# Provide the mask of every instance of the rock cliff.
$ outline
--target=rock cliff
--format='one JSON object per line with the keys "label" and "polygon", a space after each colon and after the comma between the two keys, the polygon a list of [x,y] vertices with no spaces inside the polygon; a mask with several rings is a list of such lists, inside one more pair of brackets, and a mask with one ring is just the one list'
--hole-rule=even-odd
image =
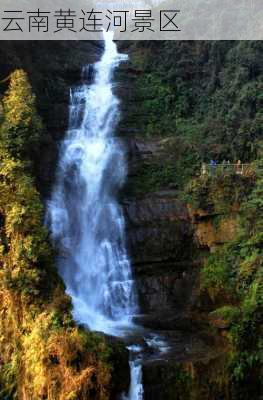
{"label": "rock cliff", "polygon": [[[235,237],[240,214],[239,205],[243,199],[236,195],[234,200],[223,192],[223,197],[230,206],[216,209],[191,205],[184,195],[184,187],[189,179],[199,175],[198,168],[203,157],[226,156],[254,158],[255,144],[259,133],[257,108],[258,100],[252,98],[260,71],[259,44],[215,44],[201,43],[169,44],[143,43],[139,44],[123,43],[119,46],[130,53],[130,61],[120,69],[116,76],[116,89],[122,101],[122,117],[118,133],[122,138],[127,150],[128,174],[126,184],[120,196],[126,218],[127,234],[127,243],[134,268],[142,313],[140,322],[147,327],[162,332],[172,345],[172,349],[164,359],[144,365],[145,400],[231,399],[225,354],[229,349],[224,336],[228,327],[224,320],[215,317],[212,330],[207,313],[212,309],[210,299],[200,291],[200,271],[205,259],[212,253]],[[65,42],[18,43],[4,42],[0,50],[1,63],[0,70],[3,80],[15,69],[21,68],[26,71],[36,96],[38,112],[44,122],[44,130],[40,142],[39,151],[34,158],[34,174],[43,200],[49,195],[54,176],[60,140],[64,137],[68,118],[69,87],[80,80],[82,65],[96,61],[101,53],[101,43],[83,42],[72,45]],[[127,354],[118,345],[111,356],[115,371],[113,397],[128,386],[127,367]],[[224,118],[226,111],[221,102],[222,98],[234,104],[228,119]],[[249,188],[248,181],[235,180],[234,188]],[[0,84],[1,97],[8,85],[8,80]],[[207,103],[207,98],[213,98],[212,112]],[[231,83],[238,85],[228,92]],[[234,72],[238,71],[236,79],[232,79]],[[163,67],[160,62],[160,57],[164,57]],[[230,181],[228,191],[233,192]],[[245,80],[244,86],[240,83],[241,78]]]}

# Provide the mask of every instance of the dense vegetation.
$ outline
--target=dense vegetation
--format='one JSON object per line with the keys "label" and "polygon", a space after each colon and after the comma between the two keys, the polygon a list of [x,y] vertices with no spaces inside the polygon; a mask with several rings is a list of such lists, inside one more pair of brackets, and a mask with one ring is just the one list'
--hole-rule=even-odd
{"label": "dense vegetation", "polygon": [[239,229],[234,240],[210,255],[203,268],[201,276],[201,285],[203,290],[207,291],[213,303],[212,315],[216,318],[222,318],[228,326],[227,334],[231,345],[228,365],[232,387],[232,398],[244,399],[259,398],[261,390],[260,381],[263,370],[263,345],[262,338],[263,332],[262,328],[263,306],[263,217],[263,180],[262,161],[258,161],[255,166],[257,173],[257,180],[251,192],[241,204]]}
{"label": "dense vegetation", "polygon": [[237,228],[234,239],[219,247],[207,258],[202,268],[200,282],[203,299],[210,298],[210,316],[212,322],[216,321],[225,328],[230,347],[227,356],[224,372],[227,377],[232,399],[260,399],[261,387],[260,379],[263,371],[263,345],[262,341],[263,295],[263,238],[262,234],[263,222],[263,178],[262,159],[259,144],[258,158],[251,166],[255,172],[254,176],[247,177],[234,174],[221,174],[213,176],[206,176],[193,179],[188,186],[188,200],[193,209],[203,210],[212,216],[216,230],[222,218],[230,220],[233,211],[238,221]]}
{"label": "dense vegetation", "polygon": [[[262,329],[260,323],[262,319],[262,208],[262,154],[259,149],[262,131],[262,42],[135,42],[128,46],[131,54],[129,67],[135,72],[132,89],[132,99],[124,114],[123,127],[133,129],[138,139],[156,143],[158,154],[138,165],[137,173],[130,184],[130,190],[136,195],[170,187],[178,190],[178,195],[194,209],[202,209],[211,214],[216,227],[222,217],[227,218],[233,211],[238,213],[238,230],[234,239],[209,255],[201,270],[202,301],[209,299],[209,320],[221,320],[228,345],[227,351],[217,364],[195,365],[195,375],[176,366],[177,381],[167,388],[169,398],[181,400],[206,399],[258,399],[260,395],[260,375],[262,371]],[[7,400],[20,398],[73,400],[90,398],[108,399],[112,377],[121,373],[112,371],[112,351],[102,338],[76,327],[71,315],[71,304],[53,264],[54,256],[43,221],[43,206],[36,186],[35,177],[38,167],[33,160],[37,160],[44,127],[36,108],[36,100],[26,74],[22,69],[11,74],[10,86],[1,103],[0,112],[0,322],[0,398]],[[233,174],[199,177],[200,163],[211,159],[252,162],[255,176],[249,177]],[[51,95],[59,85],[39,79]],[[41,98],[42,107],[49,111],[50,105]],[[47,74],[48,64],[43,75]]]}
{"label": "dense vegetation", "polygon": [[32,154],[37,153],[43,126],[36,110],[35,98],[24,70],[17,70],[11,75],[9,88],[2,102],[2,109],[0,131],[0,291],[0,398],[5,400],[18,398],[71,400],[88,398],[107,399],[109,394],[111,370],[110,363],[111,351],[104,339],[75,326],[71,314],[71,303],[57,274],[53,263],[54,255],[48,241],[47,231],[43,226],[43,209],[33,176]]}
{"label": "dense vegetation", "polygon": [[[133,128],[138,137],[153,140],[159,139],[163,152],[164,169],[163,174],[164,182],[176,183],[180,189],[199,171],[201,162],[215,159],[220,162],[224,160],[249,162],[257,158],[257,151],[263,123],[262,104],[263,75],[262,42],[181,42],[136,42],[131,45],[131,61],[130,68],[137,72],[132,82],[133,90],[123,124],[130,132]],[[156,189],[161,188],[161,172],[156,165],[159,161],[142,165],[138,175],[143,176],[145,183],[145,192],[147,192],[147,180],[149,175]],[[139,193],[144,189],[140,187]]]}
{"label": "dense vegetation", "polygon": [[[208,309],[208,320],[220,322],[221,330],[227,339],[227,350],[222,363],[211,365],[207,368],[195,366],[195,378],[184,371],[180,372],[174,389],[179,399],[209,399],[213,398],[260,399],[263,356],[262,330],[263,308],[262,251],[263,245],[262,128],[263,117],[262,110],[263,73],[262,68],[262,42],[166,42],[160,43],[136,43],[131,46],[131,66],[136,73],[133,83],[135,94],[123,125],[133,126],[138,140],[156,144],[158,149],[152,157],[142,161],[133,180],[132,194],[141,195],[171,186],[191,208],[212,219],[215,232],[222,221],[235,218],[237,229],[234,239],[222,246],[214,247],[201,269],[201,308]],[[236,174],[234,170],[200,176],[201,162],[209,162],[210,158],[220,162],[226,160],[252,163],[250,176]],[[132,113],[136,113],[138,120],[132,120]],[[182,383],[187,390],[180,394]],[[211,329],[215,329],[212,322]]]}

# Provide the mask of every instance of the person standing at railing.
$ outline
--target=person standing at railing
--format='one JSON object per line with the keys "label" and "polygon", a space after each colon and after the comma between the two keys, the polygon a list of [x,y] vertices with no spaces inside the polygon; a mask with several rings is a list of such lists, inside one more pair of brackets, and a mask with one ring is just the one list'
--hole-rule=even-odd
{"label": "person standing at railing", "polygon": [[225,159],[224,159],[222,163],[222,168],[221,169],[224,174],[227,166],[227,163]]}
{"label": "person standing at railing", "polygon": [[242,174],[242,167],[241,160],[238,160],[236,166],[236,173],[238,174]]}
{"label": "person standing at railing", "polygon": [[215,171],[217,163],[215,160],[211,159],[210,162],[210,168],[211,166],[210,170],[212,175],[216,174],[215,173]]}
{"label": "person standing at railing", "polygon": [[203,176],[207,175],[208,171],[207,172],[207,167],[206,163],[203,162],[201,166],[201,175]]}

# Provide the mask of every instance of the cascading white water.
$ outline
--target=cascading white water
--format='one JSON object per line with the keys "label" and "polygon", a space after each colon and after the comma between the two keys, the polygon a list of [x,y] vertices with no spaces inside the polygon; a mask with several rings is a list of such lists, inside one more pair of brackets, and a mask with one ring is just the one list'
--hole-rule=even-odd
{"label": "cascading white water", "polygon": [[[114,69],[128,57],[118,53],[113,38],[113,33],[104,33],[105,47],[101,60],[95,64],[95,79],[93,84],[88,85],[85,79],[89,73],[89,67],[84,68],[82,85],[71,92],[70,116],[69,127],[66,138],[62,144],[56,182],[51,199],[48,203],[47,214],[47,222],[50,228],[52,237],[60,252],[58,259],[59,271],[65,282],[67,291],[73,302],[73,313],[76,320],[86,325],[92,330],[97,330],[119,336],[123,334],[123,330],[132,327],[132,318],[138,311],[136,291],[132,277],[131,268],[125,245],[125,228],[122,210],[117,201],[118,190],[124,181],[126,173],[123,148],[119,140],[113,135],[119,118],[119,102],[112,90],[112,76]],[[143,400],[141,364],[139,360],[130,360],[131,382],[128,400]]]}
{"label": "cascading white water", "polygon": [[51,199],[48,204],[48,221],[53,239],[60,250],[58,264],[60,273],[64,280],[67,290],[73,301],[73,313],[76,320],[94,330],[98,330],[117,335],[119,327],[131,325],[131,317],[137,313],[137,301],[135,288],[125,244],[125,228],[122,210],[117,201],[118,190],[124,181],[126,173],[123,148],[119,140],[113,135],[119,118],[119,102],[112,89],[112,76],[114,69],[128,57],[119,53],[113,40],[113,33],[104,33],[105,47],[101,60],[94,65],[95,72],[94,83],[90,85],[85,81],[86,67],[83,74],[84,78],[82,85],[71,92],[70,118],[68,133],[61,148],[56,184]]}
{"label": "cascading white water", "polygon": [[128,395],[128,400],[143,400],[143,395],[142,374],[142,367],[141,360],[139,359],[134,361],[130,361],[131,381],[130,387]]}
{"label": "cascading white water", "polygon": [[130,378],[131,380],[128,396],[124,395],[123,395],[121,400],[143,400],[143,395],[144,393],[142,381],[142,361],[140,355],[143,349],[142,350],[141,346],[136,345],[132,345],[127,348],[130,350],[130,360],[129,362],[131,374]]}
{"label": "cascading white water", "polygon": [[[140,333],[140,344],[129,345],[130,357],[131,382],[128,395],[122,394],[122,400],[143,400],[142,369],[143,350],[146,346],[159,355],[167,352],[169,348],[160,335],[135,327],[132,322],[132,317],[138,314],[137,295],[125,242],[125,225],[122,210],[117,200],[118,192],[126,177],[126,169],[124,153],[120,140],[114,135],[119,118],[119,102],[113,91],[112,76],[115,68],[129,57],[118,53],[112,32],[104,33],[105,48],[101,60],[92,67],[86,66],[83,70],[82,84],[71,91],[69,128],[66,137],[61,146],[56,182],[47,209],[47,222],[54,242],[59,251],[58,262],[59,271],[66,285],[66,290],[72,299],[74,317],[76,321],[85,325],[90,329],[118,336],[131,336]],[[90,85],[89,78],[94,68],[94,82]],[[144,340],[144,346],[140,345]]]}

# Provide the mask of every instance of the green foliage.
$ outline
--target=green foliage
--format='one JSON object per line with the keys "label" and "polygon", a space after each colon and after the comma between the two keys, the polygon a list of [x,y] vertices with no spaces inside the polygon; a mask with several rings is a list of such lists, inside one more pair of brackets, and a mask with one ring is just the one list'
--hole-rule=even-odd
{"label": "green foliage", "polygon": [[0,398],[13,400],[25,397],[37,400],[44,399],[74,398],[82,400],[90,396],[90,392],[95,391],[101,400],[106,400],[108,396],[110,376],[110,351],[104,339],[79,329],[74,324],[71,313],[71,301],[65,294],[64,287],[53,265],[53,251],[48,241],[48,234],[43,224],[43,206],[32,175],[32,155],[37,149],[40,138],[42,125],[36,111],[35,100],[25,72],[18,70],[11,75],[10,87],[4,98],[4,114],[0,129],[0,308],[0,360],[1,364],[0,375]]}
{"label": "green foliage", "polygon": [[[193,379],[188,371],[183,368],[183,367],[179,365],[175,365],[170,368],[170,372],[172,379],[170,383],[171,384],[167,384],[167,389],[165,393],[165,399],[170,400],[192,400],[192,391]],[[166,382],[168,377],[164,376],[162,381]]]}
{"label": "green foliage", "polygon": [[142,195],[159,190],[170,188],[179,190],[183,189],[184,182],[194,175],[195,175],[200,164],[200,159],[195,149],[194,145],[189,145],[184,139],[171,136],[164,138],[156,138],[153,143],[156,149],[150,159],[142,160],[138,160],[136,163],[136,169],[129,180],[126,194],[138,195]]}
{"label": "green foliage", "polygon": [[2,373],[0,377],[0,396],[5,400],[10,400],[16,398],[18,394],[16,385],[17,383],[17,377],[19,373],[19,363],[18,354],[16,353],[11,359],[9,363],[4,364]]}
{"label": "green foliage", "polygon": [[176,174],[175,165],[168,160],[162,163],[162,165],[155,163],[150,164],[144,163],[141,165],[139,170],[133,180],[129,186],[129,193],[139,195],[146,193],[153,192],[161,189],[176,182]]}
{"label": "green foliage", "polygon": [[[231,263],[233,255],[233,252],[230,256],[226,251],[221,251],[219,250],[216,254],[212,254],[209,258],[209,260],[203,268],[201,275],[201,288],[205,288],[208,290],[210,297],[214,300],[223,294],[227,297],[233,294],[233,290],[235,286],[236,272]],[[235,301],[236,297],[231,300]]]}
{"label": "green foliage", "polygon": [[263,91],[262,80],[262,53],[262,42],[182,42],[178,41],[170,42],[164,42],[152,43],[146,47],[144,43],[140,42],[133,44],[130,58],[133,68],[141,72],[134,83],[133,90],[135,100],[124,115],[124,126],[126,117],[129,129],[139,130],[139,134],[148,138],[161,137],[172,137],[181,139],[176,150],[177,161],[176,165],[177,175],[180,179],[179,186],[187,184],[199,168],[202,161],[208,161],[212,158],[221,161],[229,159],[234,162],[239,159],[245,162],[253,161],[257,157],[259,140],[262,134],[263,115],[262,110]]}
{"label": "green foliage", "polygon": [[144,99],[143,106],[144,111],[147,116],[144,135],[148,136],[155,135],[163,136],[169,136],[175,129],[175,96],[171,87],[163,81],[161,77],[154,73],[149,74],[143,74],[138,83],[140,90],[139,96]]}
{"label": "green foliage", "polygon": [[30,156],[36,149],[39,141],[39,137],[42,127],[41,121],[36,112],[35,97],[32,93],[31,88],[24,70],[16,70],[12,75],[8,92],[3,101],[5,118],[0,130],[1,145],[7,150],[11,156],[24,158]]}
{"label": "green foliage", "polygon": [[[229,325],[228,335],[232,348],[229,359],[225,366],[226,381],[232,382],[231,399],[259,399],[259,376],[262,371],[262,326],[262,301],[263,195],[261,142],[263,117],[262,110],[262,88],[263,62],[262,42],[173,42],[151,43],[146,47],[144,43],[137,43],[132,46],[131,61],[135,70],[142,72],[135,82],[135,100],[126,115],[127,120],[135,123],[135,132],[155,142],[156,138],[167,139],[167,147],[160,158],[154,157],[139,169],[136,179],[131,181],[136,193],[144,193],[167,188],[171,184],[183,191],[183,196],[193,209],[200,209],[215,215],[214,222],[219,224],[222,215],[228,216],[239,209],[240,221],[240,228],[235,240],[210,255],[201,272],[201,288],[208,292],[214,304],[213,316],[225,319]],[[253,166],[257,175],[256,184],[254,178],[220,171],[212,176],[199,177],[201,161],[207,162],[213,158],[219,161],[228,160],[235,162],[239,159],[243,162],[252,162],[258,160]],[[133,121],[128,112],[137,116]],[[222,392],[219,387],[218,398]],[[194,396],[192,387],[189,392]],[[188,397],[188,392],[181,396]],[[174,140],[175,146],[170,146]]]}
{"label": "green foliage", "polygon": [[243,202],[241,209],[240,230],[234,241],[226,245],[210,256],[202,271],[201,278],[202,288],[207,290],[216,307],[220,304],[222,305],[212,313],[227,318],[230,323],[229,335],[233,348],[233,352],[230,367],[236,398],[250,398],[245,395],[255,386],[253,390],[258,394],[259,386],[259,376],[262,371],[263,365],[262,338],[263,298],[263,238],[262,234],[263,216],[262,194],[263,190],[262,169],[262,159],[256,163],[257,177],[256,183],[247,200]]}
{"label": "green foliage", "polygon": [[52,252],[47,240],[47,230],[42,226],[43,214],[43,207],[40,201],[39,194],[34,186],[34,182],[28,171],[28,167],[30,163],[29,154],[34,150],[36,143],[40,136],[41,123],[36,113],[35,100],[25,73],[19,70],[12,73],[10,87],[4,99],[5,111],[4,120],[0,128],[0,162],[2,166],[0,174],[0,210],[4,224],[1,234],[1,242],[5,249],[2,258],[3,269],[1,273],[1,277],[7,288],[28,294],[38,295],[45,275],[43,267],[51,264]]}
{"label": "green foliage", "polygon": [[198,178],[192,179],[188,184],[185,190],[185,200],[195,208],[202,208],[203,210],[207,210],[216,214],[222,214],[230,212],[233,206],[241,204],[246,199],[252,188],[254,183],[252,178],[236,174],[237,173],[222,173],[222,171],[217,171],[213,176],[209,175],[201,176]]}
{"label": "green foliage", "polygon": [[[211,316],[212,315],[216,317],[222,318],[227,321],[231,322],[236,319],[240,316],[240,311],[238,307],[237,306],[229,305],[225,305],[221,307],[216,309],[215,311],[211,312]],[[223,289],[225,289],[221,287],[221,291]]]}

